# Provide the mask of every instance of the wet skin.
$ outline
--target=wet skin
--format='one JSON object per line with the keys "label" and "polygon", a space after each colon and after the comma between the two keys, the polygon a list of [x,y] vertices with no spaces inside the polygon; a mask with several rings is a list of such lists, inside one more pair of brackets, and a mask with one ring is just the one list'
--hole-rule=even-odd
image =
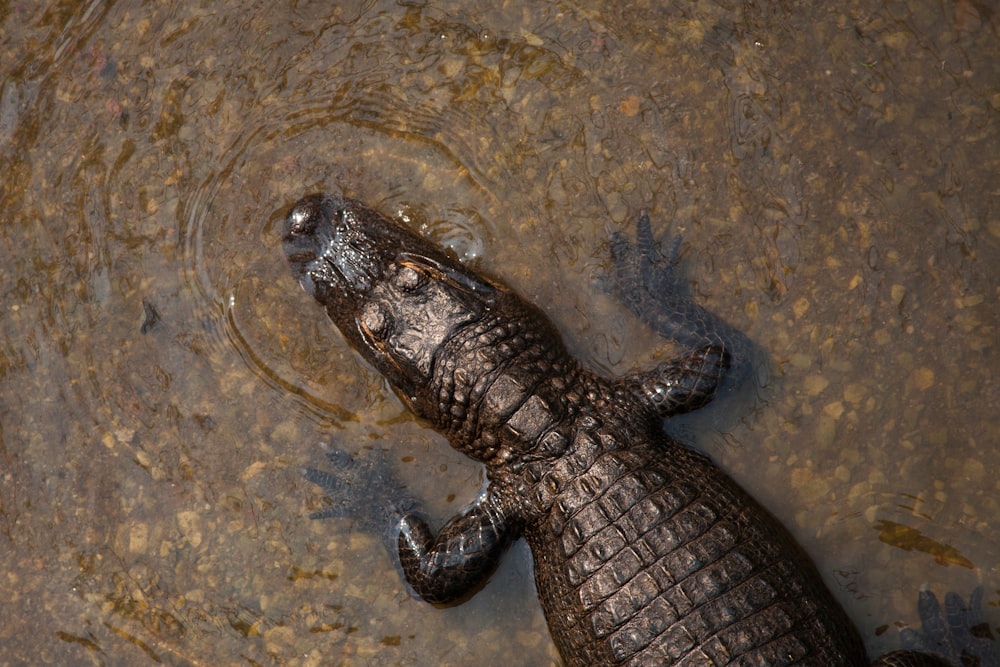
{"label": "wet skin", "polygon": [[[712,462],[663,434],[662,419],[695,409],[710,401],[745,344],[702,308],[669,293],[673,262],[654,245],[646,216],[640,217],[638,243],[613,239],[619,287],[625,301],[653,327],[689,348],[687,354],[644,373],[613,380],[592,374],[567,354],[556,330],[542,313],[500,284],[476,274],[428,242],[356,201],[313,195],[298,202],[286,218],[283,242],[295,278],[320,304],[355,349],[388,379],[410,409],[444,435],[455,449],[484,464],[489,482],[483,494],[435,534],[407,502],[384,501],[404,577],[415,594],[431,603],[450,604],[474,592],[493,571],[508,544],[523,536],[532,550],[538,595],[554,640],[566,666],[720,664],[868,665],[860,638],[806,556],[779,523]],[[339,474],[351,475],[350,457],[339,451],[329,457],[340,473],[310,472],[310,478],[336,494]],[[896,651],[875,664],[914,667],[946,664],[930,656]],[[361,511],[343,507],[322,516]]]}

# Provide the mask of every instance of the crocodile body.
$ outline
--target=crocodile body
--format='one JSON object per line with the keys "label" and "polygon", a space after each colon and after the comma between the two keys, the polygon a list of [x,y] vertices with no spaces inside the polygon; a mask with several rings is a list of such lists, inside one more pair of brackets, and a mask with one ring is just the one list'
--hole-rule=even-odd
{"label": "crocodile body", "polygon": [[[711,400],[733,362],[715,320],[695,305],[679,306],[660,328],[689,348],[687,354],[645,373],[612,380],[595,375],[569,356],[549,319],[510,290],[469,270],[433,245],[358,202],[314,194],[297,203],[285,221],[284,247],[296,279],[321,303],[347,340],[389,380],[409,408],[443,434],[453,447],[485,465],[489,485],[480,497],[435,533],[408,507],[394,504],[395,544],[406,580],[416,595],[432,603],[452,603],[475,591],[494,570],[506,546],[521,536],[530,544],[538,595],[554,640],[566,667],[625,665],[869,665],[859,635],[823,583],[813,564],[779,522],[706,457],[670,439],[662,430],[663,418],[698,408]],[[622,274],[647,286],[622,292],[636,311],[651,292],[665,287],[657,282],[663,263],[643,215],[636,246],[618,239],[612,244]],[[875,663],[895,667],[947,664],[926,654],[895,652]],[[335,477],[313,471],[313,480],[333,488]]]}

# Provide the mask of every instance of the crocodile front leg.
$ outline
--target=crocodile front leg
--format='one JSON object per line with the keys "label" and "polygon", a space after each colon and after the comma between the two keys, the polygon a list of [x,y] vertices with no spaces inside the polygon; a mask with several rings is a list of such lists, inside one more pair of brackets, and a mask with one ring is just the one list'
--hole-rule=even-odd
{"label": "crocodile front leg", "polygon": [[396,550],[403,576],[415,596],[434,604],[448,604],[462,601],[478,590],[495,570],[505,550],[519,535],[519,523],[509,519],[501,504],[489,492],[446,523],[435,537],[427,524],[420,516],[418,502],[406,494],[403,486],[378,458],[355,458],[338,448],[327,448],[326,457],[333,471],[307,469],[302,472],[308,480],[322,487],[331,504],[324,510],[311,514],[310,518],[351,518],[363,530],[381,534],[389,552]]}
{"label": "crocodile front leg", "polygon": [[730,364],[730,355],[722,345],[710,345],[693,351],[682,357],[660,364],[650,372],[624,377],[621,382],[645,403],[654,409],[659,416],[664,418],[698,409],[712,400]]}
{"label": "crocodile front leg", "polygon": [[654,238],[648,214],[644,210],[637,220],[635,242],[620,234],[615,234],[610,241],[614,267],[612,279],[621,300],[642,321],[664,338],[678,342],[684,347],[693,350],[709,347],[721,347],[727,352],[729,373],[719,384],[723,392],[740,387],[750,374],[754,352],[753,345],[749,339],[718,316],[702,307],[693,300],[679,268],[680,258],[680,237],[675,239],[671,248],[667,250]]}
{"label": "crocodile front leg", "polygon": [[426,523],[414,514],[406,515],[401,521],[398,541],[400,564],[407,582],[421,599],[434,604],[446,604],[460,602],[478,590],[495,570],[505,549],[520,533],[491,495],[487,494],[460,514],[448,521],[435,537]]}

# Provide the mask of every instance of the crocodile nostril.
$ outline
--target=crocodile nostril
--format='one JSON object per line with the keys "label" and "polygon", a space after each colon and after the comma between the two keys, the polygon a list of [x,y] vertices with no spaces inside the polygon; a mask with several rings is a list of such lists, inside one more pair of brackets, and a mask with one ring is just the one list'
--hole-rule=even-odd
{"label": "crocodile nostril", "polygon": [[309,234],[315,230],[317,223],[318,208],[313,201],[304,201],[297,204],[288,215],[287,222],[287,231],[290,236],[299,236]]}

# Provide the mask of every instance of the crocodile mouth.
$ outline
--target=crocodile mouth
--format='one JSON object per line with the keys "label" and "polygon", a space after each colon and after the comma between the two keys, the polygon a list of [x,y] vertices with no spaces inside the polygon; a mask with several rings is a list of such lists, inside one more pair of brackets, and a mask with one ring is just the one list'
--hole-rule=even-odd
{"label": "crocodile mouth", "polygon": [[362,294],[370,290],[382,272],[376,239],[364,229],[364,223],[345,202],[334,197],[316,194],[307,196],[296,203],[286,218],[283,236],[283,248],[294,275],[308,294],[315,295],[333,290]]}

